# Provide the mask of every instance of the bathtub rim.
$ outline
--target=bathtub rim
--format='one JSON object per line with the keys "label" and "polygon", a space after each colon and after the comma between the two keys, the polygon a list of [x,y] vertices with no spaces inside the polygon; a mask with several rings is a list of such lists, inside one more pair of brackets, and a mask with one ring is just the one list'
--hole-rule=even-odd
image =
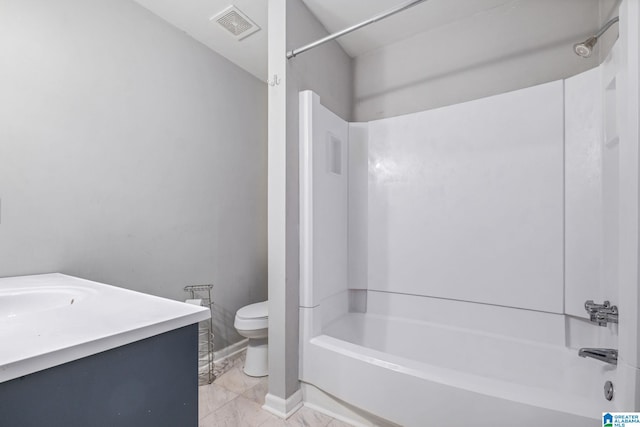
{"label": "bathtub rim", "polygon": [[[522,385],[505,381],[428,364],[366,347],[323,334],[312,338],[305,344],[309,346],[317,346],[336,353],[342,356],[372,365],[379,368],[391,370],[402,375],[407,375],[438,384],[507,401],[569,414],[586,418],[599,419],[601,411],[596,413],[597,417],[586,415],[594,412],[589,410],[594,407],[594,402],[587,399],[536,387]],[[319,385],[312,382],[308,382],[321,389]]]}

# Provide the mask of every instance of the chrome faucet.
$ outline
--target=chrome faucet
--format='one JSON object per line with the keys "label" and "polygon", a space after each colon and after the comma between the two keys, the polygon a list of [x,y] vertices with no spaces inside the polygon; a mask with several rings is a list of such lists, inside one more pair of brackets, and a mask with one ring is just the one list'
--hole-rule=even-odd
{"label": "chrome faucet", "polygon": [[609,301],[606,301],[602,304],[595,304],[593,300],[589,300],[585,302],[585,309],[589,315],[591,322],[597,323],[600,326],[607,326],[608,323],[618,323],[618,310],[617,306],[611,305]]}
{"label": "chrome faucet", "polygon": [[593,358],[600,361],[611,364],[617,365],[618,353],[617,349],[591,348],[581,348],[578,353],[580,357],[588,358]]}

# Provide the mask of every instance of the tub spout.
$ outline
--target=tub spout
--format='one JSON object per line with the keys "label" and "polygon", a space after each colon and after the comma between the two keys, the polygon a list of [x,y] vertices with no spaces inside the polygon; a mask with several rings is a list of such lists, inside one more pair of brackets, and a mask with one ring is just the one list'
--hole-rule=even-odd
{"label": "tub spout", "polygon": [[588,357],[605,362],[610,364],[617,365],[618,353],[617,349],[591,348],[581,348],[579,351],[579,357]]}

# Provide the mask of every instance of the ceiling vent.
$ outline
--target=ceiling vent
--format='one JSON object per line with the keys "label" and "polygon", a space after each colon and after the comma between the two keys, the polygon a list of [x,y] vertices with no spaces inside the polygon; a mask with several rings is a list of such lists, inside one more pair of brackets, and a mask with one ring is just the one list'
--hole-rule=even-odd
{"label": "ceiling vent", "polygon": [[251,20],[235,6],[230,6],[219,13],[210,18],[210,21],[216,22],[230,32],[237,40],[241,40],[260,30],[260,27]]}

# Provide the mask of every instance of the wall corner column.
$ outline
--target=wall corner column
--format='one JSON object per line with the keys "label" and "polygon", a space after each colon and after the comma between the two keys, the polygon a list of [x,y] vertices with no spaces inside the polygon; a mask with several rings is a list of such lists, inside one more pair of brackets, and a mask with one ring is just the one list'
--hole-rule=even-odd
{"label": "wall corner column", "polygon": [[287,263],[296,261],[291,258],[287,242],[287,164],[290,160],[287,156],[287,97],[286,20],[287,0],[268,0],[268,169],[268,287],[269,311],[269,390],[265,400],[264,409],[282,418],[286,418],[302,406],[302,396],[298,379],[298,278],[287,277]]}

